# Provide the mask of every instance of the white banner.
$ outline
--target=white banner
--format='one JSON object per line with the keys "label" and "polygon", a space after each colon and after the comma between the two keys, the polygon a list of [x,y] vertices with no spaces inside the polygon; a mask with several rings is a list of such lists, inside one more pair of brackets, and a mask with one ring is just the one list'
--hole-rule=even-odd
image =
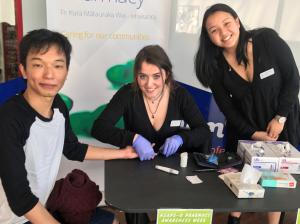
{"label": "white banner", "polygon": [[[64,87],[61,92],[71,98],[74,104],[71,112],[87,110],[91,111],[96,109],[100,105],[108,102],[118,87],[107,78],[108,70],[114,66],[122,66],[123,64],[126,71],[126,63],[133,60],[138,51],[144,46],[150,44],[159,44],[166,49],[168,44],[169,32],[169,22],[171,6],[171,0],[78,0],[47,0],[47,28],[64,33],[70,40],[73,46],[73,50],[70,69],[68,79]],[[111,77],[122,81],[126,81],[126,77]]]}
{"label": "white banner", "polygon": [[[63,0],[46,0],[47,12],[47,28],[64,33],[68,37],[72,44],[73,50],[68,78],[61,92],[66,96],[65,101],[71,110],[70,117],[73,130],[86,143],[95,144],[100,144],[90,137],[90,132],[93,122],[113,95],[122,84],[131,81],[133,77],[132,67],[134,58],[138,51],[144,46],[150,44],[159,44],[164,48],[168,47],[169,31],[169,22],[171,6],[171,0]],[[76,163],[63,160],[60,170],[58,178],[63,177],[74,168],[80,168],[86,171],[92,180],[96,181],[102,191],[104,189],[103,172],[103,164],[97,161],[93,161],[82,163]]]}

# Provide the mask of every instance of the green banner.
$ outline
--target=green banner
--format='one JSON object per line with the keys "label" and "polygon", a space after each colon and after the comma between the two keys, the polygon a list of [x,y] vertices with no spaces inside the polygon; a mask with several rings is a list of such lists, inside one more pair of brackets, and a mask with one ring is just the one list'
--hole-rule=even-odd
{"label": "green banner", "polygon": [[300,209],[298,209],[297,215],[297,219],[296,224],[300,224]]}
{"label": "green banner", "polygon": [[213,210],[211,209],[158,209],[157,214],[157,224],[211,224],[212,222]]}

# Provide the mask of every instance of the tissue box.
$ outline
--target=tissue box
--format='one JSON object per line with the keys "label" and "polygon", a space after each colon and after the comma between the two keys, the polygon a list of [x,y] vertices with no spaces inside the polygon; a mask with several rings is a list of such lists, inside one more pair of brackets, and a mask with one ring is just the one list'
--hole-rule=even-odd
{"label": "tissue box", "polygon": [[258,184],[245,184],[240,182],[240,178],[241,174],[240,172],[238,173],[229,173],[224,176],[224,181],[225,183],[237,197],[238,198],[263,198],[264,196],[265,189],[263,188]]}
{"label": "tissue box", "polygon": [[277,172],[263,172],[262,176],[261,177],[260,182],[263,187],[270,187],[287,188],[296,188],[297,181],[293,178],[293,176],[287,173]]}
{"label": "tissue box", "polygon": [[[300,174],[300,152],[293,146],[290,143],[282,141],[257,141],[243,140],[239,140],[238,146],[237,153],[244,161],[244,162],[249,164],[253,167],[259,170],[264,171],[283,172],[287,173]],[[259,144],[258,148],[256,144]]]}

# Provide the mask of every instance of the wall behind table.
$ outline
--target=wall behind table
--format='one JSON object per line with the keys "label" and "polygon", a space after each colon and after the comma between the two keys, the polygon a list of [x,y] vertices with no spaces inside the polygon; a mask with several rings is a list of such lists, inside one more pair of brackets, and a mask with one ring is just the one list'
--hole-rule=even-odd
{"label": "wall behind table", "polygon": [[24,34],[23,35],[32,30],[41,28],[45,28],[47,27],[46,8],[46,0],[22,0],[22,5],[23,25],[23,30]]}

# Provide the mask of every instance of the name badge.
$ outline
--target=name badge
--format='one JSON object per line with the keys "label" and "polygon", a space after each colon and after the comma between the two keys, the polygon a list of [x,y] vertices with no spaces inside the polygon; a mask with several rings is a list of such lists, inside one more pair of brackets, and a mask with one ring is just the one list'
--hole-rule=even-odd
{"label": "name badge", "polygon": [[261,73],[260,74],[260,78],[263,79],[264,79],[270,76],[275,74],[274,68],[272,68],[270,69],[265,71]]}
{"label": "name badge", "polygon": [[181,123],[181,120],[172,120],[170,126],[171,127],[179,127]]}

